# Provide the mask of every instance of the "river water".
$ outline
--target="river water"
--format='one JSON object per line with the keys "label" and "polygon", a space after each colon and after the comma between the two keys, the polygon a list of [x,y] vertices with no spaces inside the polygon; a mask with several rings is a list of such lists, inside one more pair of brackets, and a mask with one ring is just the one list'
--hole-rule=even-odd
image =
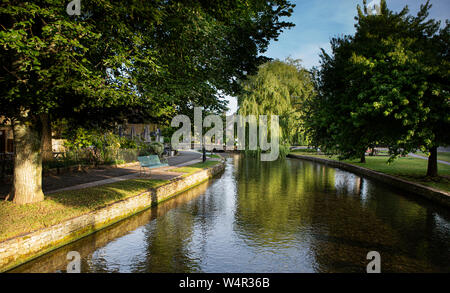
{"label": "river water", "polygon": [[430,202],[395,190],[390,187],[354,174],[315,163],[294,159],[272,162],[262,162],[237,155],[227,159],[226,168],[223,174],[164,203],[80,240],[45,255],[17,268],[12,272],[64,272],[68,262],[66,258],[68,251],[78,251],[82,257],[81,272],[267,272],[366,272],[368,251],[376,251],[381,254],[381,272],[450,272],[450,212]]}

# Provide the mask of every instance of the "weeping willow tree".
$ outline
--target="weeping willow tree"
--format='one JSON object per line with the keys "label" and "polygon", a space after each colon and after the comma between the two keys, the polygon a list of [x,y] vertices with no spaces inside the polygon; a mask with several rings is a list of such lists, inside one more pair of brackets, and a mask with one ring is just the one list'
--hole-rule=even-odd
{"label": "weeping willow tree", "polygon": [[252,115],[278,115],[280,127],[280,154],[285,155],[289,150],[289,146],[293,144],[305,144],[305,133],[302,118],[303,113],[302,110],[304,101],[308,99],[315,94],[313,82],[311,74],[301,66],[301,60],[288,58],[284,61],[276,60],[268,62],[260,66],[258,73],[244,82],[244,89],[243,94],[238,97],[239,114],[243,116]]}

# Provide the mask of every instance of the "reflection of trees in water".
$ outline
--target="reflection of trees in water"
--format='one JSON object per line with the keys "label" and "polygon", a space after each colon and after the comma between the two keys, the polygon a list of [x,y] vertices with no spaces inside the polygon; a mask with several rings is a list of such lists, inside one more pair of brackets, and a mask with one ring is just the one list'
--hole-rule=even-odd
{"label": "reflection of trees in water", "polygon": [[[318,164],[291,160],[267,163],[254,160],[241,160],[239,163],[238,204],[236,216],[236,229],[245,237],[248,245],[256,246],[291,239],[300,244],[305,238],[309,243],[309,254],[315,263],[315,270],[323,272],[344,271],[353,272],[357,271],[365,272],[367,263],[366,256],[369,251],[374,250],[381,252],[384,271],[448,271],[450,231],[436,224],[436,208],[428,203],[401,196],[390,191],[385,186],[373,183],[356,175]],[[443,214],[448,216],[448,212],[438,211]]]}
{"label": "reflection of trees in water", "polygon": [[[128,247],[143,245],[149,249],[151,243],[154,237],[149,233],[149,229],[145,229],[145,237],[141,238],[132,238],[133,241],[139,241],[143,243],[128,243],[127,240],[129,233],[145,225],[150,227],[156,218],[163,218],[170,210],[183,205],[203,194],[209,185],[208,181],[155,207],[147,210],[139,214],[119,222],[111,226],[63,247],[25,264],[15,269],[14,272],[50,272],[65,271],[67,263],[66,256],[69,251],[78,251],[82,258],[82,272],[115,272],[127,267],[131,268],[131,271],[142,272],[155,270],[155,266],[151,264],[153,252],[146,253],[144,258],[137,254],[135,250],[129,251]],[[158,224],[157,228],[160,238],[166,238],[170,237],[173,245],[168,247],[174,251],[182,251],[182,249],[177,249],[184,240],[189,238],[188,234],[179,233],[179,229],[174,229],[172,234],[162,225]],[[119,265],[111,262],[111,257],[106,250],[104,255],[101,249],[108,249],[108,247],[118,241],[123,244],[123,254],[131,256],[126,262]],[[174,223],[183,222],[185,219],[169,219],[167,223],[171,227],[175,227]],[[159,239],[157,243],[158,247],[163,247],[164,243],[163,239]],[[167,258],[169,262],[177,264],[173,259]],[[189,226],[190,222],[185,220],[185,226]],[[185,266],[193,267],[187,261]],[[173,251],[171,255],[177,255]],[[163,236],[166,232],[167,237]]]}
{"label": "reflection of trees in water", "polygon": [[[219,221],[234,223],[233,229],[247,245],[259,252],[281,252],[266,261],[280,260],[292,265],[306,257],[314,270],[322,272],[345,271],[364,272],[367,264],[366,255],[371,250],[380,251],[382,259],[382,272],[396,271],[450,271],[448,264],[450,257],[450,215],[448,211],[439,208],[423,200],[400,196],[385,186],[340,170],[308,162],[293,160],[266,162],[243,159],[240,155],[233,158],[236,169],[228,168],[218,182],[211,184],[205,183],[151,209],[49,254],[18,268],[16,272],[52,272],[65,269],[67,252],[74,250],[81,253],[83,271],[98,272],[124,271],[141,272],[191,272],[200,271],[204,261],[210,260],[205,248],[219,231],[214,231]],[[105,249],[105,256],[98,252],[104,248],[110,249],[115,248],[130,257],[115,267],[115,259]],[[236,248],[237,253],[247,253],[246,247]],[[258,259],[264,262],[269,253]],[[137,233],[137,237],[130,237],[130,232]]]}
{"label": "reflection of trees in water", "polygon": [[403,196],[389,190],[386,186],[375,184],[371,181],[343,171],[336,171],[336,193],[326,194],[326,200],[319,196],[315,197],[314,202],[313,224],[319,227],[324,227],[313,238],[311,249],[317,263],[317,270],[323,272],[358,272],[365,272],[367,263],[366,256],[369,251],[374,250],[381,253],[382,261],[382,270],[386,272],[409,272],[448,271],[450,230],[438,236],[436,225],[430,216],[436,213],[436,207],[425,201]]}
{"label": "reflection of trees in water", "polygon": [[[152,222],[145,226],[146,248],[146,254],[144,259],[137,260],[134,267],[134,272],[200,272],[199,259],[195,258],[191,249],[193,238],[195,233],[200,233],[204,238],[207,233],[206,229],[210,226],[209,222],[213,218],[208,215],[209,209],[206,207],[211,206],[212,200],[204,194],[210,184],[206,183],[187,191],[178,197],[167,202],[160,206],[165,210],[157,216]],[[180,201],[176,206],[182,210],[171,211],[174,207],[172,201]],[[154,208],[159,209],[160,205]],[[206,241],[202,244],[205,245]]]}
{"label": "reflection of trees in water", "polygon": [[294,237],[292,233],[297,233],[305,227],[309,226],[311,214],[309,210],[316,190],[320,187],[330,190],[334,184],[334,169],[317,167],[317,165],[301,161],[291,161],[261,162],[257,160],[240,160],[238,167],[240,171],[238,181],[238,197],[236,219],[237,231],[248,235],[247,239],[255,245],[269,241],[282,241],[290,237]]}
{"label": "reflection of trees in water", "polygon": [[194,216],[188,213],[172,213],[170,212],[163,217],[157,218],[145,227],[145,231],[147,248],[146,258],[139,261],[136,265],[137,271],[156,272],[189,272],[195,270],[196,265],[190,257],[187,248],[187,242],[189,242],[192,236],[192,228],[194,224]]}

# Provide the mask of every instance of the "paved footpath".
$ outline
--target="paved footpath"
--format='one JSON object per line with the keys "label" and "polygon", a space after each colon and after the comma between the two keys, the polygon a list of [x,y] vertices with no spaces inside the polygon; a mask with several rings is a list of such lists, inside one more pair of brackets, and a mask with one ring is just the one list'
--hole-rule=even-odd
{"label": "paved footpath", "polygon": [[201,154],[196,152],[184,151],[177,156],[168,158],[169,167],[165,167],[155,168],[150,170],[150,175],[148,175],[149,169],[145,170],[147,174],[141,174],[139,164],[137,163],[131,166],[129,166],[125,169],[132,173],[127,175],[115,177],[110,178],[66,187],[47,191],[44,190],[45,194],[50,194],[65,191],[82,189],[97,186],[131,179],[136,178],[147,178],[163,180],[168,180],[176,177],[182,175],[182,173],[169,171],[176,168],[201,162]]}
{"label": "paved footpath", "polygon": [[[126,167],[116,168],[90,169],[84,172],[76,172],[59,175],[44,176],[43,181],[43,190],[45,194],[49,194],[64,191],[81,189],[135,178],[139,178],[140,169],[139,162]],[[177,156],[168,158],[169,167],[166,167],[151,169],[150,178],[155,179],[167,180],[181,175],[181,173],[171,172],[170,169],[193,164],[201,162],[201,154],[193,151],[181,151]],[[0,184],[0,199],[4,197],[9,191],[11,187],[11,184]]]}

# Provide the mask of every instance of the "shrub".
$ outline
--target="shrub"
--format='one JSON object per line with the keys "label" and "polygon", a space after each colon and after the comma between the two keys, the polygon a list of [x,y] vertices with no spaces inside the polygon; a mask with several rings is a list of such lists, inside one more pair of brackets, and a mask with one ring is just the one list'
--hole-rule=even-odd
{"label": "shrub", "polygon": [[119,158],[119,151],[122,147],[122,142],[125,146],[137,148],[136,142],[134,142],[121,138],[114,134],[109,132],[103,133],[97,130],[87,130],[82,128],[78,128],[72,131],[68,131],[65,135],[67,140],[65,144],[68,150],[63,160],[67,162],[67,163],[84,164],[84,163],[97,165],[102,164],[110,164],[117,163],[118,160],[127,161],[122,158]]}
{"label": "shrub", "polygon": [[163,154],[164,150],[164,144],[159,142],[154,142],[150,144],[150,146],[156,155],[161,156]]}
{"label": "shrub", "polygon": [[157,155],[160,157],[162,156],[164,149],[164,144],[163,144],[159,142],[154,142],[149,144],[147,143],[141,143],[139,146],[139,156]]}

